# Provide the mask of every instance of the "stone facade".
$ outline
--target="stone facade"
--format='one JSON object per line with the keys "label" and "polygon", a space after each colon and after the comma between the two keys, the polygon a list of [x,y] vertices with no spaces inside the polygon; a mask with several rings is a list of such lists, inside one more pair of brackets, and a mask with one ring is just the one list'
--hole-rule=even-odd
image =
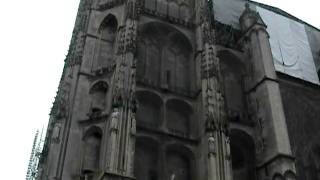
{"label": "stone facade", "polygon": [[[223,26],[215,23],[208,0],[81,0],[71,43],[56,99],[51,114],[44,149],[39,168],[38,180],[110,180],[126,179],[149,180],[198,180],[202,179],[215,180],[288,180],[297,179],[297,175],[307,180],[319,178],[320,145],[314,133],[320,125],[314,120],[319,119],[319,98],[318,87],[309,87],[282,74],[277,74],[274,68],[266,26],[256,12],[247,7],[239,19],[241,30],[234,30],[232,39],[227,42],[224,40],[228,33]],[[305,125],[301,120],[307,123],[308,131],[299,128]],[[313,138],[306,142],[309,136]]]}

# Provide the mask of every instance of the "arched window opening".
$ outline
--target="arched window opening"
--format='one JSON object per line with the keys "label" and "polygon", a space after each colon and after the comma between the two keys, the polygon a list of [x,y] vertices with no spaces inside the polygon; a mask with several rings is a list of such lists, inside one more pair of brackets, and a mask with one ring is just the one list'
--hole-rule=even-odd
{"label": "arched window opening", "polygon": [[103,81],[98,81],[100,82],[95,83],[90,90],[91,100],[91,112],[89,112],[93,115],[98,115],[104,110],[106,103],[106,95],[108,91],[108,85],[107,83]]}
{"label": "arched window opening", "polygon": [[248,135],[244,132],[237,130],[232,130],[231,133],[231,139],[230,143],[231,149],[232,163],[233,179],[236,180],[254,180],[256,179],[255,164],[255,152],[253,139]]}
{"label": "arched window opening", "polygon": [[83,166],[83,170],[89,172],[98,170],[99,166],[99,162],[101,143],[102,136],[101,132],[100,132],[94,128],[91,128],[87,133],[84,138],[84,147]]}
{"label": "arched window opening", "polygon": [[190,132],[190,121],[192,110],[192,108],[186,103],[180,100],[172,99],[174,100],[169,100],[166,105],[166,117],[168,129],[172,132],[179,135],[188,136]]}
{"label": "arched window opening", "polygon": [[167,161],[167,178],[165,179],[176,180],[191,180],[191,174],[190,169],[191,171],[190,165],[190,161],[187,157],[180,153],[176,151],[168,151],[166,156],[167,158],[166,163]]}
{"label": "arched window opening", "polygon": [[135,158],[134,173],[135,176],[137,180],[159,180],[158,163],[158,147],[157,143],[150,139],[146,138],[138,138],[136,142]]}
{"label": "arched window opening", "polygon": [[145,126],[154,128],[159,126],[161,124],[162,114],[162,108],[163,104],[161,98],[157,95],[153,93],[145,91],[141,92],[136,93],[139,104],[139,107],[136,116],[137,122],[137,126]]}
{"label": "arched window opening", "polygon": [[118,25],[116,18],[112,15],[108,15],[103,21],[99,29],[99,37],[95,63],[93,69],[94,71],[103,69],[108,67],[112,65],[113,61],[114,49],[114,43],[116,38],[116,34]]}
{"label": "arched window opening", "polygon": [[224,90],[228,115],[230,119],[230,120],[238,122],[245,120],[243,118],[246,111],[244,92],[243,85],[244,79],[243,81],[244,73],[244,68],[239,59],[235,56],[229,52],[225,51],[222,51],[218,53],[218,57],[220,58],[221,72],[224,84]]}
{"label": "arched window opening", "polygon": [[191,60],[190,53],[191,51],[188,40],[181,34],[179,33],[172,33],[172,34],[169,38],[169,40],[164,49],[165,57],[164,62],[163,60],[164,65],[164,69],[165,71],[163,72],[165,77],[164,81],[167,86],[169,86],[169,89],[173,89],[177,91],[186,91],[190,89],[190,58]]}
{"label": "arched window opening", "polygon": [[143,26],[141,32],[141,38],[138,44],[137,80],[154,86],[162,87],[162,88],[183,93],[189,93],[193,83],[192,76],[193,72],[191,61],[193,50],[189,40],[179,31],[167,25],[159,23],[150,23]]}

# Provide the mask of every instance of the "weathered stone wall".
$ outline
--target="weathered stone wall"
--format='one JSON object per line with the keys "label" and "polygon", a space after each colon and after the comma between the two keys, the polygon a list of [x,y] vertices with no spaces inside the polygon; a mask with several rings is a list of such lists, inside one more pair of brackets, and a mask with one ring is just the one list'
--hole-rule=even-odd
{"label": "weathered stone wall", "polygon": [[319,86],[307,83],[287,76],[279,73],[280,83],[280,87],[286,118],[292,151],[296,157],[297,179],[302,180],[315,180],[320,178],[320,138],[320,101]]}

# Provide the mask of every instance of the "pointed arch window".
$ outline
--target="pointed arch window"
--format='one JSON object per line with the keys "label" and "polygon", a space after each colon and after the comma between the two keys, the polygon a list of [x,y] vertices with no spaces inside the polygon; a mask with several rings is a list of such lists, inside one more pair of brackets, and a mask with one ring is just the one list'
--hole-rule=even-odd
{"label": "pointed arch window", "polygon": [[86,172],[93,172],[99,169],[99,162],[101,143],[102,135],[101,131],[94,127],[87,131],[86,135],[85,135],[83,140],[84,142],[84,146],[83,165],[83,171]]}
{"label": "pointed arch window", "polygon": [[142,27],[140,40],[138,44],[138,52],[137,75],[138,81],[142,82],[181,93],[188,94],[193,86],[193,77],[194,71],[192,63],[192,57],[193,49],[191,44],[187,37],[179,31],[169,26],[158,23],[150,23]]}
{"label": "pointed arch window", "polygon": [[99,38],[97,43],[96,52],[96,57],[93,66],[93,71],[95,71],[103,69],[108,67],[112,65],[113,61],[114,51],[114,46],[115,42],[118,23],[114,15],[108,15],[103,21],[100,26],[98,33],[99,33]]}
{"label": "pointed arch window", "polygon": [[107,83],[103,81],[99,81],[92,86],[90,90],[91,100],[91,113],[97,115],[99,114],[105,109],[106,105],[106,97],[108,90],[108,85]]}

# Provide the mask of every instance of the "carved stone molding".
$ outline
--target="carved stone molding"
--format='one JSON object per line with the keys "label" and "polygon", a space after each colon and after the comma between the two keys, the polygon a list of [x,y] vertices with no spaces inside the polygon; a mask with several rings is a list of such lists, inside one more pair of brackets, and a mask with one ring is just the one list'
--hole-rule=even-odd
{"label": "carved stone molding", "polygon": [[108,9],[110,9],[116,6],[123,4],[126,1],[124,0],[100,0],[100,1],[97,5],[96,9],[99,11],[104,11]]}

